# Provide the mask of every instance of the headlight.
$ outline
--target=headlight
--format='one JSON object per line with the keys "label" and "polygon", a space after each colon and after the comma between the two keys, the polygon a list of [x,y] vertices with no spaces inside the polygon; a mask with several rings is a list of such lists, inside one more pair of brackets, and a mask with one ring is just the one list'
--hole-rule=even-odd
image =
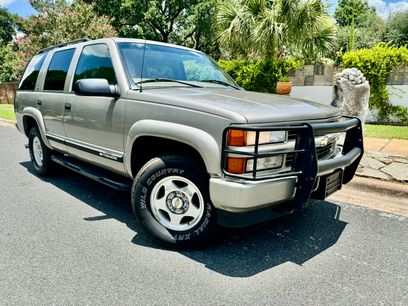
{"label": "headlight", "polygon": [[[259,135],[259,144],[276,143],[284,142],[286,139],[286,131],[271,131],[267,132],[260,132]],[[247,132],[246,139],[246,145],[255,145],[256,139],[256,132],[255,132],[249,131],[251,132]]]}
{"label": "headlight", "polygon": [[[228,140],[227,142],[228,146],[246,146],[255,145],[256,139],[256,132],[252,131],[234,130],[232,129],[228,131]],[[269,131],[265,132],[259,132],[259,144],[280,143],[286,141],[287,137],[287,131]]]}
{"label": "headlight", "polygon": [[[281,155],[277,155],[279,156],[275,156],[263,158],[258,158],[257,161],[257,170],[272,169],[281,167],[283,162],[283,156]],[[253,171],[253,165],[254,160],[252,159],[248,159],[246,165],[246,171],[248,172]]]}

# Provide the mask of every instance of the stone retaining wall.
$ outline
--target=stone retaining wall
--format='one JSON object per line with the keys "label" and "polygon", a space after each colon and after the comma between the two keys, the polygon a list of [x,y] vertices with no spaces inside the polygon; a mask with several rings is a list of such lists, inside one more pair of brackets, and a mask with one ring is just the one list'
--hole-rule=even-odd
{"label": "stone retaining wall", "polygon": [[[293,84],[293,86],[333,86],[334,79],[336,74],[341,72],[344,68],[336,68],[332,66],[320,64],[314,65],[306,65],[301,69],[293,69],[288,72],[288,76],[290,80]],[[405,66],[391,73],[387,83],[387,85],[408,85],[408,66]]]}

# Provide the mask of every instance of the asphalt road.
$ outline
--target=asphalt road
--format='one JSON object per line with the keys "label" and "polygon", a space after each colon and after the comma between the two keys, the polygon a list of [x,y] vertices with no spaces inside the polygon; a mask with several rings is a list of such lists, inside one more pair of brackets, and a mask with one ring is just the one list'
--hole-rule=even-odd
{"label": "asphalt road", "polygon": [[163,249],[149,239],[132,217],[128,194],[114,191],[109,188],[65,170],[53,177],[45,179],[35,176],[24,145],[27,140],[13,128],[0,127],[0,305],[92,304],[161,305],[355,305],[408,305],[408,218],[367,208],[342,203],[322,202],[302,212],[247,229],[224,231],[213,245],[201,250],[177,251]]}

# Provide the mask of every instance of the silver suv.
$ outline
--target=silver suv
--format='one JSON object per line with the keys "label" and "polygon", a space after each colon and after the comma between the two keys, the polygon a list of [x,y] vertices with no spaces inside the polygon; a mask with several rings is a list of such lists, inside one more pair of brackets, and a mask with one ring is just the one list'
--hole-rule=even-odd
{"label": "silver suv", "polygon": [[335,108],[284,96],[244,91],[209,57],[198,51],[178,46],[136,39],[109,38],[90,41],[85,39],[47,48],[35,55],[27,67],[19,85],[15,99],[15,107],[18,129],[28,137],[28,147],[35,170],[39,175],[47,175],[57,163],[116,189],[131,191],[131,201],[134,214],[150,235],[159,241],[177,246],[189,246],[214,238],[218,226],[241,227],[266,220],[304,208],[314,199],[323,199],[352,179],[363,153],[361,123],[357,118],[343,117]]}

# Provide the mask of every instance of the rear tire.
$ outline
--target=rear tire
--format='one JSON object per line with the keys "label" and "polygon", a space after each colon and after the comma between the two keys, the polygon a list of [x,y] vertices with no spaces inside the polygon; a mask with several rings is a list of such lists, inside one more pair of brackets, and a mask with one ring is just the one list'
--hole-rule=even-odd
{"label": "rear tire", "polygon": [[181,156],[161,156],[150,160],[139,170],[132,187],[132,208],[135,215],[146,231],[155,239],[162,243],[176,247],[188,247],[208,242],[213,236],[217,228],[216,211],[210,200],[209,193],[209,180],[206,171],[196,163]]}
{"label": "rear tire", "polygon": [[30,131],[28,136],[29,142],[29,151],[30,157],[34,167],[36,174],[43,176],[50,174],[52,170],[54,165],[51,159],[51,150],[47,147],[45,145],[43,141],[40,133],[37,127],[33,127]]}

